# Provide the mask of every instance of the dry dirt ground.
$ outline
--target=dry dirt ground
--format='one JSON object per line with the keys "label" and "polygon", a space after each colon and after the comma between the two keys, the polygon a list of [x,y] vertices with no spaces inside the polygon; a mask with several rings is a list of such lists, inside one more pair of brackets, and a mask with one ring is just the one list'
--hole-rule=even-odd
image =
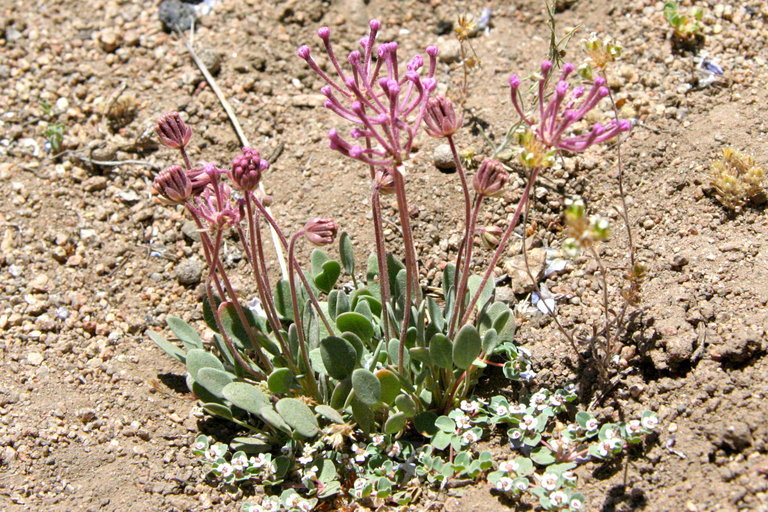
{"label": "dry dirt ground", "polygon": [[[210,482],[188,447],[201,428],[212,434],[221,426],[204,418],[183,385],[184,369],[161,353],[145,335],[146,329],[162,329],[167,313],[198,321],[199,249],[179,212],[156,204],[148,191],[155,169],[137,164],[97,165],[89,161],[140,160],[158,167],[171,163],[174,155],[152,144],[146,133],[160,112],[179,109],[195,129],[192,158],[228,162],[239,146],[220,106],[192,63],[180,38],[162,31],[156,2],[3,0],[0,21],[0,190],[5,198],[0,207],[0,510],[160,511],[238,510],[243,496],[227,494]],[[695,511],[768,510],[768,342],[768,217],[761,206],[730,214],[712,198],[708,166],[724,147],[733,146],[768,164],[767,4],[760,0],[704,1],[704,51],[725,70],[711,85],[691,53],[673,53],[660,3],[652,0],[576,0],[557,16],[558,34],[579,25],[566,57],[577,62],[584,57],[579,39],[593,30],[622,40],[625,56],[611,68],[610,82],[623,115],[639,120],[622,148],[629,211],[639,257],[649,268],[639,309],[626,334],[622,378],[596,411],[606,419],[654,408],[662,420],[661,432],[642,449],[613,465],[589,465],[579,473],[592,510]],[[196,26],[195,40],[230,99],[253,145],[269,156],[281,148],[266,182],[282,222],[291,230],[312,215],[333,217],[353,235],[360,253],[370,250],[366,170],[329,152],[323,136],[336,121],[318,105],[318,82],[293,54],[322,25],[332,26],[335,40],[353,42],[365,32],[367,19],[378,16],[385,24],[384,38],[397,38],[405,56],[436,40],[447,57],[456,52],[450,35],[437,38],[436,27],[466,11],[478,15],[485,2],[320,0],[267,2],[224,0]],[[505,82],[511,72],[528,75],[547,53],[549,32],[540,0],[512,0],[494,3],[493,29],[471,41],[483,66],[471,73],[467,109],[496,145],[514,119]],[[626,260],[626,238],[618,215],[616,148],[599,148],[571,159],[540,182],[528,229],[533,245],[560,246],[564,197],[579,193],[591,211],[612,218],[614,239],[603,247],[614,298]],[[450,235],[461,211],[456,176],[436,171],[431,160],[435,141],[421,139],[408,181],[425,278],[434,281],[437,270],[455,252],[457,237]],[[573,351],[544,315],[520,317],[519,340],[531,350],[542,386],[579,382],[589,401],[590,373],[577,365]],[[544,283],[559,297],[558,310],[565,327],[582,333],[600,317],[598,268],[588,259],[575,261]],[[509,509],[484,483],[438,496],[431,506],[456,511]],[[135,118],[110,123],[103,113],[128,96],[139,102]],[[45,129],[57,121],[64,127],[63,154],[54,159],[45,149]],[[518,169],[507,196],[483,222],[496,222],[515,204],[522,179]],[[458,141],[481,156],[491,149],[478,130],[466,128]],[[440,62],[439,79],[455,94],[462,74],[456,63]],[[505,290],[509,301],[527,301],[527,295]],[[232,253],[229,263],[242,266],[240,255]]]}

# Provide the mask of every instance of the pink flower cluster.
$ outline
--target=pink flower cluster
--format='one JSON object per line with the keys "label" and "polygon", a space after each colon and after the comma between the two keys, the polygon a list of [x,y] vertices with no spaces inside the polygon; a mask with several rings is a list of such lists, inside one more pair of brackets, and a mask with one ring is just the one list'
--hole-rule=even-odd
{"label": "pink flower cluster", "polygon": [[304,45],[298,49],[297,55],[306,61],[312,70],[327,83],[320,91],[326,96],[325,106],[342,118],[357,125],[350,132],[351,138],[365,140],[363,145],[350,142],[333,129],[329,131],[330,147],[349,157],[377,166],[398,165],[408,157],[414,138],[423,119],[428,98],[437,85],[434,76],[436,65],[437,47],[431,46],[426,49],[429,60],[426,76],[422,76],[421,70],[424,66],[424,60],[419,54],[409,61],[404,72],[400,70],[396,42],[382,43],[374,50],[377,35],[382,23],[374,19],[369,22],[370,30],[368,35],[360,40],[361,50],[352,51],[347,58],[350,68],[345,72],[335,55],[330,40],[330,29],[323,27],[318,30],[318,35],[323,42],[326,54],[335,71],[335,78],[323,71],[313,58],[309,46]]}

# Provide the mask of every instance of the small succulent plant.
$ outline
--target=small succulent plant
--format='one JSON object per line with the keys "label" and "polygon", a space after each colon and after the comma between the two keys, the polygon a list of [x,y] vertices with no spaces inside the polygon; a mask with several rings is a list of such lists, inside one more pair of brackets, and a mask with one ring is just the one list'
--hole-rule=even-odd
{"label": "small succulent plant", "polygon": [[665,3],[663,7],[663,14],[669,24],[673,29],[673,44],[682,48],[691,49],[699,45],[703,39],[701,32],[703,27],[700,22],[704,14],[704,10],[699,6],[691,8],[689,13],[681,13],[678,2],[673,0]]}
{"label": "small succulent plant", "polygon": [[731,210],[736,210],[750,204],[757,205],[765,203],[767,198],[767,190],[768,182],[764,168],[758,165],[753,158],[732,148],[726,148],[722,154],[722,159],[712,162],[710,169],[711,183],[714,189],[717,200],[727,208]]}

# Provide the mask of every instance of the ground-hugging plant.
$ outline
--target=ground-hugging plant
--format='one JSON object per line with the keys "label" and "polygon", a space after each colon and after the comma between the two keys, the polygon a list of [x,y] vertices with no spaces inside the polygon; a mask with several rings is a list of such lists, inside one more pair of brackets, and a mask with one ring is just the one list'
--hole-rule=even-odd
{"label": "ground-hugging plant", "polygon": [[[493,271],[524,211],[537,176],[545,171],[557,154],[579,152],[631,129],[629,121],[615,119],[574,134],[574,126],[608,94],[604,79],[596,76],[587,87],[568,83],[575,66],[565,63],[551,95],[546,84],[553,78],[553,63],[545,61],[538,76],[536,115],[527,114],[519,98],[520,77],[510,77],[512,102],[527,129],[518,133],[521,161],[530,172],[522,196],[505,229],[491,234],[496,248],[483,275],[472,274],[476,236],[478,216],[483,205],[503,192],[509,171],[497,160],[485,159],[469,183],[454,140],[463,123],[450,101],[434,94],[437,48],[427,47],[428,63],[418,54],[401,70],[396,43],[375,44],[380,22],[372,20],[369,33],[349,56],[346,71],[334,54],[327,27],[318,31],[333,73],[327,74],[304,45],[296,52],[324,82],[325,107],[355,126],[344,137],[335,129],[328,134],[330,148],[365,164],[370,172],[375,248],[363,273],[356,262],[348,234],[339,235],[339,263],[319,248],[312,252],[306,273],[297,258],[297,245],[305,239],[318,246],[334,243],[339,229],[331,219],[314,219],[290,236],[267,209],[272,199],[257,191],[269,164],[255,149],[245,148],[226,170],[209,163],[194,168],[185,152],[193,131],[174,112],[159,120],[156,130],[163,144],[180,152],[182,164],[164,169],[154,181],[154,189],[164,202],[183,206],[197,225],[208,270],[205,281],[204,317],[213,334],[208,342],[179,317],[168,317],[168,326],[183,345],[182,349],[154,332],[150,335],[166,353],[186,364],[188,385],[208,411],[250,431],[231,445],[237,452],[228,460],[221,445],[201,445],[225,480],[251,479],[278,486],[298,468],[303,497],[292,488],[277,498],[266,498],[259,507],[312,508],[315,498],[330,499],[350,491],[355,498],[371,494],[395,502],[408,502],[407,484],[414,475],[402,465],[423,456],[430,462],[420,476],[433,483],[461,476],[477,479],[493,467],[489,456],[462,451],[481,437],[481,425],[499,423],[492,419],[469,429],[455,430],[455,409],[469,396],[482,370],[494,355],[502,355],[504,375],[515,380],[531,376],[529,363],[513,342],[515,326],[512,312],[505,303],[494,301]],[[415,137],[423,122],[428,135],[449,140],[463,191],[464,227],[456,263],[445,266],[440,297],[422,294],[405,184],[406,163]],[[230,232],[241,246],[257,291],[256,300],[245,303],[235,290],[221,255]],[[402,264],[384,244],[381,194],[395,194],[406,261]],[[266,262],[262,229],[273,229],[288,257],[287,275],[273,284]],[[448,461],[405,440],[416,432],[432,438],[429,450],[449,450]],[[337,285],[343,270],[352,277],[352,285]],[[528,422],[525,415],[507,423]],[[364,467],[359,463],[373,459],[377,463]],[[254,460],[245,453],[261,453]]]}

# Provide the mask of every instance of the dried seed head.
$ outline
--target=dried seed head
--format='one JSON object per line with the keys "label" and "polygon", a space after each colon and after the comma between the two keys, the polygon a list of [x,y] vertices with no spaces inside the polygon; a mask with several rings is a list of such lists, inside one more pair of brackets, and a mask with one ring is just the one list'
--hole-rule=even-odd
{"label": "dried seed head", "polygon": [[153,185],[153,190],[157,193],[169,204],[183,204],[193,193],[193,188],[192,183],[184,170],[179,166],[172,166],[161,171],[154,180]]}
{"label": "dried seed head", "polygon": [[162,144],[172,149],[179,149],[185,147],[188,143],[192,134],[191,128],[182,121],[178,112],[170,112],[163,115],[157,123],[155,129]]}
{"label": "dried seed head", "polygon": [[481,237],[480,235],[482,245],[487,249],[491,250],[496,248],[499,244],[500,240],[504,233],[504,232],[500,227],[496,226],[488,226],[479,229]]}
{"label": "dried seed head", "polygon": [[237,156],[232,162],[232,168],[230,171],[230,176],[236,188],[245,191],[254,191],[258,186],[261,178],[262,172],[268,168],[269,164],[266,160],[262,159],[259,152],[249,147],[243,147],[241,155]]}
{"label": "dried seed head", "polygon": [[312,243],[316,245],[325,245],[333,243],[338,230],[336,223],[332,219],[314,218],[305,225],[304,230],[306,238]]}
{"label": "dried seed head", "polygon": [[429,99],[426,107],[424,119],[426,126],[426,130],[429,135],[436,138],[450,137],[459,130],[463,123],[463,115],[457,116],[452,102],[447,98],[443,96],[437,96]]}
{"label": "dried seed head", "polygon": [[374,186],[379,192],[381,194],[387,195],[395,193],[394,178],[393,174],[394,170],[392,167],[379,167],[376,171],[374,179]]}
{"label": "dried seed head", "polygon": [[473,186],[476,192],[480,195],[490,197],[499,195],[509,178],[509,175],[502,163],[497,160],[487,158],[482,161],[478,170],[473,179]]}

